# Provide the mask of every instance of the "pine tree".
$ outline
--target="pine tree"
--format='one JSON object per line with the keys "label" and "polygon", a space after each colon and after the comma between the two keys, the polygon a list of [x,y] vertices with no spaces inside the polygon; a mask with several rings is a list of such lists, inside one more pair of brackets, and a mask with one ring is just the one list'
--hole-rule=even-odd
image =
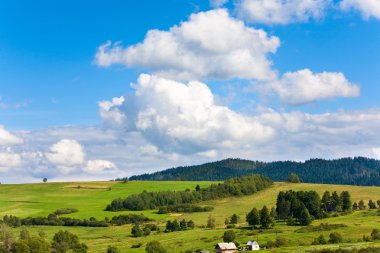
{"label": "pine tree", "polygon": [[260,216],[259,211],[255,208],[254,208],[247,214],[246,219],[247,223],[251,226],[255,227],[259,225],[260,225]]}
{"label": "pine tree", "polygon": [[307,208],[305,207],[303,207],[300,213],[299,221],[300,225],[305,226],[306,226],[310,225],[312,221],[312,217],[311,217],[309,212]]}
{"label": "pine tree", "polygon": [[333,207],[333,211],[338,212],[340,212],[342,209],[342,202],[340,196],[336,193],[338,192],[334,191],[331,197],[331,199]]}
{"label": "pine tree", "polygon": [[260,223],[262,228],[268,228],[273,225],[274,222],[272,217],[270,215],[269,209],[265,206],[261,209],[260,214]]}
{"label": "pine tree", "polygon": [[332,211],[331,208],[331,196],[329,191],[325,191],[322,198],[322,205],[323,209],[327,212],[331,212]]}
{"label": "pine tree", "polygon": [[359,207],[358,206],[357,202],[354,202],[353,206],[352,207],[353,210],[358,210]]}
{"label": "pine tree", "polygon": [[348,191],[343,191],[341,194],[340,199],[341,197],[342,205],[342,210],[345,211],[350,211],[351,209],[352,204],[350,194]]}
{"label": "pine tree", "polygon": [[233,214],[230,219],[230,224],[237,224],[239,219],[239,216],[235,214]]}

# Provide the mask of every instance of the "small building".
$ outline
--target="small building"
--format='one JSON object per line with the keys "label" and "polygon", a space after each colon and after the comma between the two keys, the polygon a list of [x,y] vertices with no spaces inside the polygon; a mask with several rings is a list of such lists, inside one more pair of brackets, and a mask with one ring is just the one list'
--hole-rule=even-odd
{"label": "small building", "polygon": [[215,246],[216,252],[217,253],[233,253],[238,251],[238,249],[234,243],[230,242],[231,243],[219,243]]}
{"label": "small building", "polygon": [[260,247],[257,241],[253,240],[252,240],[248,242],[247,241],[246,248],[249,251],[255,251],[260,250]]}

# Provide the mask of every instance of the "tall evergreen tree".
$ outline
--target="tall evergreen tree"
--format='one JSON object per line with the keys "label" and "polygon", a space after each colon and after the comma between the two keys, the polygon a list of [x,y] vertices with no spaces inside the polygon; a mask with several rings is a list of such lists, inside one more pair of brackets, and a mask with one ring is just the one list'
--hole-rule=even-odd
{"label": "tall evergreen tree", "polygon": [[351,197],[349,192],[347,191],[343,191],[340,196],[342,204],[342,211],[350,211],[352,206]]}
{"label": "tall evergreen tree", "polygon": [[305,226],[307,226],[311,224],[312,220],[312,218],[307,208],[305,207],[303,207],[300,213],[300,215],[299,219],[300,225]]}
{"label": "tall evergreen tree", "polygon": [[335,191],[332,193],[331,200],[333,206],[333,210],[331,211],[340,212],[342,209],[342,202],[340,197],[336,191]]}
{"label": "tall evergreen tree", "polygon": [[251,226],[255,227],[259,225],[260,225],[260,216],[259,211],[255,208],[254,208],[247,214],[246,219],[247,223]]}
{"label": "tall evergreen tree", "polygon": [[273,225],[274,221],[272,217],[270,215],[269,209],[265,206],[264,205],[260,212],[260,223],[262,228],[268,228]]}
{"label": "tall evergreen tree", "polygon": [[332,210],[331,203],[331,196],[329,191],[325,191],[322,197],[322,201],[321,199],[322,204],[322,208],[327,212],[331,212],[332,211],[331,208]]}

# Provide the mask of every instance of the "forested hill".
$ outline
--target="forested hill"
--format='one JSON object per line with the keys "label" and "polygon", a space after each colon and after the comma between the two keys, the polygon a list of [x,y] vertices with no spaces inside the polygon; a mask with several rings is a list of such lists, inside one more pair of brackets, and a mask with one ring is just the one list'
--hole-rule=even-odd
{"label": "forested hill", "polygon": [[380,161],[378,160],[361,157],[356,158],[343,158],[334,160],[314,159],[308,160],[304,162],[282,161],[274,162],[263,162],[238,159],[230,159],[193,166],[179,167],[166,170],[150,174],[145,174],[131,177],[130,180],[157,180],[164,181],[177,180],[200,181],[222,181],[228,178],[256,173],[265,175],[274,181],[286,181],[290,173],[297,173],[304,183],[315,183],[338,184],[380,186]]}

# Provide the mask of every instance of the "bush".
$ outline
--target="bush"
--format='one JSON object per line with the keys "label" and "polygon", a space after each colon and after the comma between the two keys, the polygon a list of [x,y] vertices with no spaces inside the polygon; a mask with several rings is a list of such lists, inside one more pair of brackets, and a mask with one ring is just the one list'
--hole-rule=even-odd
{"label": "bush", "polygon": [[329,243],[336,244],[334,243],[339,243],[343,242],[343,238],[342,237],[339,233],[335,232],[334,232],[329,235],[330,240],[329,238]]}
{"label": "bush", "polygon": [[148,243],[145,249],[147,253],[167,253],[167,252],[163,246],[161,245],[159,241],[152,241]]}
{"label": "bush", "polygon": [[58,209],[53,213],[56,215],[69,214],[73,213],[78,212],[78,209],[74,208],[60,208],[62,209]]}
{"label": "bush", "polygon": [[144,234],[143,230],[142,230],[138,224],[136,224],[132,227],[131,232],[132,236],[135,237],[142,237]]}
{"label": "bush", "polygon": [[117,247],[113,246],[108,246],[107,251],[107,253],[120,253],[120,251]]}
{"label": "bush", "polygon": [[380,230],[378,229],[373,229],[371,233],[371,236],[372,240],[380,240]]}
{"label": "bush", "polygon": [[232,230],[228,230],[224,232],[223,239],[224,242],[234,242],[236,238],[236,235],[234,231]]}
{"label": "bush", "polygon": [[318,236],[320,237],[315,238],[313,242],[312,241],[312,245],[322,245],[327,244],[327,242],[326,238],[322,235]]}

